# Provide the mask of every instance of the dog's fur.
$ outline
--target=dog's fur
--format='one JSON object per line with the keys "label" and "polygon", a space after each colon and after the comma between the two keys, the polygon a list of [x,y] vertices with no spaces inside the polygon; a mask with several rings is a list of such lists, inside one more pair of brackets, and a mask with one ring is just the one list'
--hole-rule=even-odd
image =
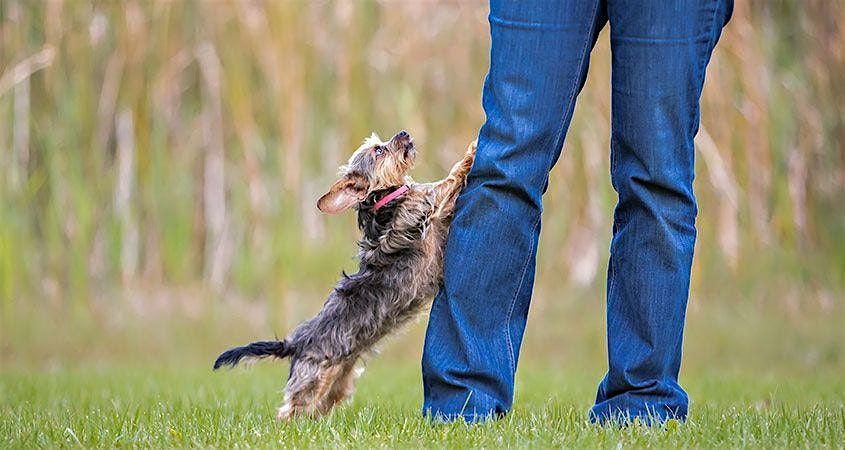
{"label": "dog's fur", "polygon": [[[214,369],[227,365],[235,366],[242,358],[291,357],[290,375],[285,390],[285,402],[278,412],[278,419],[288,419],[300,415],[313,417],[322,416],[353,393],[355,379],[364,369],[355,367],[358,360],[372,352],[376,344],[416,316],[436,293],[442,281],[443,251],[456,197],[464,185],[475,156],[475,142],[445,179],[435,183],[417,184],[407,174],[417,157],[413,140],[403,129],[387,142],[382,142],[375,133],[362,144],[340,170],[339,179],[318,202],[318,209],[328,213],[338,213],[352,207],[358,210],[358,225],[364,236],[358,243],[359,271],[348,276],[344,273],[317,316],[301,324],[285,340],[258,342],[225,351],[215,362]],[[376,202],[404,184],[411,188],[407,193],[374,211]]]}

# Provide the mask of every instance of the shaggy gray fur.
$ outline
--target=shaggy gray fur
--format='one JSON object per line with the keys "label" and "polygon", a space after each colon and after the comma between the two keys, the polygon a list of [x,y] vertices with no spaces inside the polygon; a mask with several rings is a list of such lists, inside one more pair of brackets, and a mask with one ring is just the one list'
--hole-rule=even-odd
{"label": "shaggy gray fur", "polygon": [[[352,394],[357,373],[355,366],[357,361],[373,351],[375,345],[418,315],[436,293],[442,281],[442,255],[455,198],[463,186],[474,157],[475,147],[471,145],[463,159],[455,165],[447,178],[437,183],[419,184],[407,177],[407,171],[412,167],[416,153],[412,137],[402,130],[387,142],[381,142],[374,134],[352,155],[348,165],[341,168],[340,178],[318,204],[321,210],[332,213],[340,212],[351,206],[356,209],[362,237],[358,244],[359,271],[343,275],[316,316],[295,328],[286,339],[275,344],[264,342],[228,350],[215,362],[215,368],[223,364],[235,365],[242,357],[291,356],[290,376],[285,391],[286,404],[279,410],[279,418],[286,419],[296,415],[318,416],[326,413],[336,404]],[[403,184],[411,187],[407,193],[374,212],[375,203]]]}

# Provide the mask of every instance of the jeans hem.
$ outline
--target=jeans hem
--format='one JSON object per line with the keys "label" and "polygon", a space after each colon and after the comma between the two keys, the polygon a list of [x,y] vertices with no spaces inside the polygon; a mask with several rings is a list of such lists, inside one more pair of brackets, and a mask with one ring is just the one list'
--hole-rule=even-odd
{"label": "jeans hem", "polygon": [[449,423],[461,420],[468,423],[478,423],[497,420],[505,416],[509,412],[501,407],[501,402],[494,398],[488,395],[475,390],[470,392],[468,398],[455,402],[448,401],[440,402],[440,406],[436,406],[426,401],[421,412],[424,417],[434,423]]}
{"label": "jeans hem", "polygon": [[678,408],[674,409],[667,407],[646,406],[644,409],[624,409],[607,406],[597,407],[595,406],[589,410],[589,421],[593,424],[601,426],[621,426],[630,425],[638,422],[647,426],[662,426],[667,422],[671,420],[676,420],[683,423],[687,418],[687,412],[686,408]]}

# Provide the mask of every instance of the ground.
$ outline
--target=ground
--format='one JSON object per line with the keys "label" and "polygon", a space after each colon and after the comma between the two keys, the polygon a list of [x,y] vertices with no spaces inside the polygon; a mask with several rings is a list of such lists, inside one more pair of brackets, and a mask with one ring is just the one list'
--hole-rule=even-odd
{"label": "ground", "polygon": [[286,369],[285,364],[262,363],[249,369],[213,372],[207,367],[149,367],[109,364],[93,367],[36,371],[0,368],[0,448],[39,448],[61,446],[108,447],[126,446],[157,447],[223,447],[246,446],[300,448],[305,447],[386,448],[455,447],[699,447],[718,448],[743,446],[768,447],[845,446],[845,379],[834,374],[817,374],[798,379],[773,376],[712,375],[700,374],[684,381],[693,400],[690,420],[684,424],[671,422],[661,429],[636,426],[621,429],[595,427],[585,420],[596,380],[584,373],[568,374],[535,365],[521,368],[515,410],[504,420],[484,425],[432,425],[419,416],[421,393],[418,365],[388,360],[374,362],[363,378],[353,402],[321,421],[300,420],[282,424],[273,419]]}

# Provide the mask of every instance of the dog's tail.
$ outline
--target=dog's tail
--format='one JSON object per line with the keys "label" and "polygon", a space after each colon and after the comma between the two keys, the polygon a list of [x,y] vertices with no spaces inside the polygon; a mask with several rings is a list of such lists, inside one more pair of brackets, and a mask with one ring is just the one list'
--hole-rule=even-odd
{"label": "dog's tail", "polygon": [[251,358],[260,359],[268,357],[285,358],[293,354],[293,348],[287,340],[283,341],[274,340],[276,341],[258,341],[245,346],[230,349],[224,352],[218,357],[213,366],[214,370],[227,365],[233,367],[237,365],[243,358]]}

